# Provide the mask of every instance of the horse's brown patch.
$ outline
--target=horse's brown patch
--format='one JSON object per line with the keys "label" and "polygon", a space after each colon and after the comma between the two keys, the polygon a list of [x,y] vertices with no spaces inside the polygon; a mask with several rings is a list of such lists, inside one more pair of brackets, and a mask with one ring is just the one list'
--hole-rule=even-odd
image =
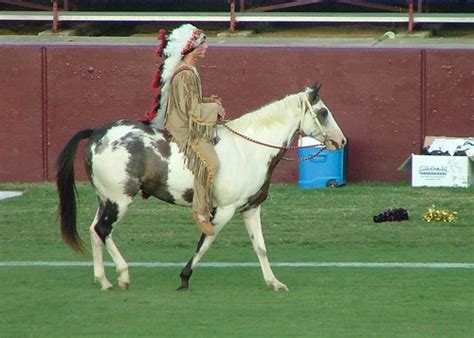
{"label": "horse's brown patch", "polygon": [[168,186],[168,164],[164,161],[155,153],[149,148],[147,151],[147,156],[146,156],[148,160],[145,171],[145,175],[142,180],[142,185],[145,191],[159,199],[169,203],[175,204],[175,199],[169,191]]}
{"label": "horse's brown patch", "polygon": [[95,154],[99,154],[103,153],[108,146],[109,145],[109,141],[107,136],[104,136],[104,137],[100,139],[95,143],[94,152]]}
{"label": "horse's brown patch", "polygon": [[125,185],[125,193],[130,196],[135,196],[139,189],[150,195],[169,203],[175,203],[175,199],[168,190],[168,164],[151,148],[145,146],[140,137],[130,137],[126,143],[126,148],[130,155],[130,158],[126,168],[129,179]]}
{"label": "horse's brown patch", "polygon": [[169,158],[171,155],[171,148],[169,144],[169,143],[164,140],[160,140],[156,142],[156,148],[157,148],[159,153],[164,157],[162,158]]}
{"label": "horse's brown patch", "polygon": [[282,150],[268,162],[268,168],[266,177],[265,181],[260,189],[257,193],[252,196],[248,198],[247,202],[240,210],[241,212],[249,210],[257,207],[265,201],[268,196],[269,188],[271,181],[271,177],[276,166],[283,156],[286,150],[282,149]]}
{"label": "horse's brown patch", "polygon": [[310,87],[309,97],[308,98],[311,104],[313,105],[317,103],[320,99],[320,93],[321,85],[317,82],[316,81],[314,85]]}
{"label": "horse's brown patch", "polygon": [[194,190],[190,188],[188,189],[186,189],[182,195],[182,199],[186,202],[188,203],[192,203],[193,200]]}

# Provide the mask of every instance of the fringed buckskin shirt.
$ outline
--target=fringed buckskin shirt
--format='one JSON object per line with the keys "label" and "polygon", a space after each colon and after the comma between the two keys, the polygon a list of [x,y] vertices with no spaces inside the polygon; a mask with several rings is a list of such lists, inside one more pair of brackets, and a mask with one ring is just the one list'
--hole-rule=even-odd
{"label": "fringed buckskin shirt", "polygon": [[204,215],[210,212],[212,205],[212,185],[215,173],[218,167],[217,158],[213,146],[213,140],[216,135],[215,126],[218,118],[218,114],[222,109],[218,103],[212,98],[203,98],[202,93],[200,77],[195,67],[181,62],[171,80],[165,123],[165,128],[172,135],[172,140],[176,142],[180,150],[184,153],[186,166],[191,170],[195,177],[195,195],[193,201],[193,206],[196,211]]}
{"label": "fringed buckskin shirt", "polygon": [[219,105],[212,98],[203,98],[200,78],[195,67],[184,63],[181,63],[171,81],[169,92],[169,96],[165,124],[165,128],[169,132],[180,147],[183,143],[187,143],[191,140],[197,138],[206,138],[211,142],[215,135],[215,127],[220,109]]}

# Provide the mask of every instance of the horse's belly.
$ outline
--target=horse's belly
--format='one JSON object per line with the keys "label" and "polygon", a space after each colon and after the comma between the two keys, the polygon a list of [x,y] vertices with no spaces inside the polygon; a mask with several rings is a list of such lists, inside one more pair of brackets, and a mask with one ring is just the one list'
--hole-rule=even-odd
{"label": "horse's belly", "polygon": [[185,167],[183,154],[179,152],[176,144],[171,144],[171,155],[168,162],[168,175],[167,184],[169,192],[175,199],[175,204],[187,206],[192,203],[194,179],[190,170]]}
{"label": "horse's belly", "polygon": [[249,198],[257,193],[261,188],[265,182],[266,172],[266,167],[252,166],[247,163],[243,163],[239,166],[235,165],[234,166],[227,164],[229,163],[221,162],[219,172],[216,178],[214,189],[214,195],[217,203],[224,206],[233,205],[237,209],[246,204]]}
{"label": "horse's belly", "polygon": [[[248,199],[259,191],[265,181],[263,178],[266,177],[266,168],[257,166],[252,167],[247,164],[234,165],[232,160],[221,158],[218,171],[213,184],[213,189],[214,205],[220,207],[227,207],[232,206],[237,209],[247,203]],[[175,199],[175,204],[184,205],[190,205],[192,202],[194,181],[194,177],[189,169],[185,168],[183,153],[179,153],[176,146],[172,146],[172,155],[169,160],[169,168],[167,185],[169,191]]]}

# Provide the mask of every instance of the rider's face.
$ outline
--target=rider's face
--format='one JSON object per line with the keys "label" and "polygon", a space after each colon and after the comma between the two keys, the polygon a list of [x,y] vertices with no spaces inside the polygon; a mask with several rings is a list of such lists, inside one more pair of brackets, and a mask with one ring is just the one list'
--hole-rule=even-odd
{"label": "rider's face", "polygon": [[197,47],[190,53],[195,60],[198,61],[198,59],[201,59],[205,57],[206,52],[208,48],[208,46],[206,42],[204,42]]}

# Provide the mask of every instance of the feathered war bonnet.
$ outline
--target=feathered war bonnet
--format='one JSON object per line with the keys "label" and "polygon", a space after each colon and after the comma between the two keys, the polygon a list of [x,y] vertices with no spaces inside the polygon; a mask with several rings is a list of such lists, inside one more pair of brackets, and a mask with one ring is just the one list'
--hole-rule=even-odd
{"label": "feathered war bonnet", "polygon": [[168,100],[170,83],[179,63],[184,56],[192,51],[201,44],[205,42],[206,37],[203,31],[190,24],[185,24],[173,30],[170,35],[166,30],[161,29],[158,36],[159,42],[156,53],[159,57],[164,58],[164,62],[155,73],[152,84],[152,91],[156,94],[153,104],[152,110],[146,113],[146,121],[152,124],[154,128],[164,129],[165,116]]}

